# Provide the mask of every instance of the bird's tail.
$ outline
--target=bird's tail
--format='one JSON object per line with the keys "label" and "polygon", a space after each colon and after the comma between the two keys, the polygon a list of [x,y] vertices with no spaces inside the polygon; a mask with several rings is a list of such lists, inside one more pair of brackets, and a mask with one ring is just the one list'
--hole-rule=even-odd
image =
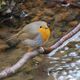
{"label": "bird's tail", "polygon": [[18,34],[16,34],[12,36],[6,40],[6,43],[11,47],[13,47],[17,45],[20,41],[18,38]]}

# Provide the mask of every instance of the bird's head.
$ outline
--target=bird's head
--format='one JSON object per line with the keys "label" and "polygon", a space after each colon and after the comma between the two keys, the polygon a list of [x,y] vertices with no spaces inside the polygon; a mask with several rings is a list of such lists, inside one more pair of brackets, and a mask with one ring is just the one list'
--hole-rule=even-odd
{"label": "bird's head", "polygon": [[41,35],[44,42],[48,40],[50,36],[50,31],[49,27],[48,27],[46,22],[43,21],[39,27],[38,31],[39,31]]}
{"label": "bird's head", "polygon": [[46,22],[44,21],[36,21],[31,23],[27,26],[31,28],[29,29],[34,33],[39,32],[41,35],[43,42],[47,41],[49,39],[50,35],[50,30]]}

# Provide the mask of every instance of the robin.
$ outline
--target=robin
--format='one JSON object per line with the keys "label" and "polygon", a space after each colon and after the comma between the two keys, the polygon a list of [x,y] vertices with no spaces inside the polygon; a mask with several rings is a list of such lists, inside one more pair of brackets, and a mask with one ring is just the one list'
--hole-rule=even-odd
{"label": "robin", "polygon": [[44,45],[48,40],[50,36],[50,31],[49,27],[48,27],[46,22],[44,21],[37,21],[33,22],[29,24],[28,24],[25,26],[24,26],[22,30],[21,30],[17,33],[10,37],[7,41],[7,42],[9,46],[13,46],[19,44],[21,44],[30,48],[34,49]]}

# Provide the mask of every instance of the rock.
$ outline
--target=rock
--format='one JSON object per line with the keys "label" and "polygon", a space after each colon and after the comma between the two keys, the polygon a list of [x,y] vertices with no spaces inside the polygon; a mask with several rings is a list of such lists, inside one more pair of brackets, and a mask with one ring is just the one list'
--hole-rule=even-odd
{"label": "rock", "polygon": [[72,48],[77,48],[75,46],[75,42],[71,42],[67,44],[67,47]]}
{"label": "rock", "polygon": [[35,57],[34,59],[39,62],[40,62],[44,59],[40,57],[39,57]]}
{"label": "rock", "polygon": [[0,40],[0,52],[4,51],[5,49],[9,47],[4,41]]}
{"label": "rock", "polygon": [[55,4],[57,3],[53,0],[44,0],[44,3],[48,6],[46,7],[50,8],[57,6]]}
{"label": "rock", "polygon": [[[66,19],[70,13],[71,12],[64,12],[60,13],[56,15],[55,16],[55,21],[58,22],[62,21]],[[65,16],[64,17],[64,15],[65,15]]]}
{"label": "rock", "polygon": [[78,23],[78,21],[71,21],[70,23],[69,21],[69,26],[73,27],[77,25]]}
{"label": "rock", "polygon": [[67,16],[66,21],[70,22],[71,21],[75,20],[76,19],[78,14],[80,13],[77,11],[73,12],[75,11],[69,11],[70,14]]}

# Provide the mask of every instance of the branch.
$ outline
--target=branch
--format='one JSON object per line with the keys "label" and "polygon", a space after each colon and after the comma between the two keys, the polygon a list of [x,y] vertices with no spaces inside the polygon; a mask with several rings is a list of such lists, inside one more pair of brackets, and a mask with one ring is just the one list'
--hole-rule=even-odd
{"label": "branch", "polygon": [[27,61],[41,53],[49,53],[53,50],[59,47],[63,42],[71,37],[76,33],[79,31],[80,31],[80,22],[73,30],[66,35],[64,36],[57,42],[49,48],[47,49],[40,47],[39,49],[35,50],[32,52],[25,53],[24,55],[17,63],[10,67],[5,69],[0,72],[0,79],[4,78],[13,74],[19,69],[27,62],[29,62]]}
{"label": "branch", "polygon": [[61,45],[62,44],[64,44],[62,43],[71,37],[79,31],[80,31],[80,22],[73,30],[66,35],[61,38],[61,39],[49,48],[54,49],[55,49]]}
{"label": "branch", "polygon": [[27,62],[28,62],[28,60],[38,55],[39,54],[44,52],[44,50],[41,46],[39,49],[35,50],[32,52],[25,53],[21,59],[15,64],[11,67],[9,67],[0,72],[0,79],[4,78],[13,74],[19,69]]}

